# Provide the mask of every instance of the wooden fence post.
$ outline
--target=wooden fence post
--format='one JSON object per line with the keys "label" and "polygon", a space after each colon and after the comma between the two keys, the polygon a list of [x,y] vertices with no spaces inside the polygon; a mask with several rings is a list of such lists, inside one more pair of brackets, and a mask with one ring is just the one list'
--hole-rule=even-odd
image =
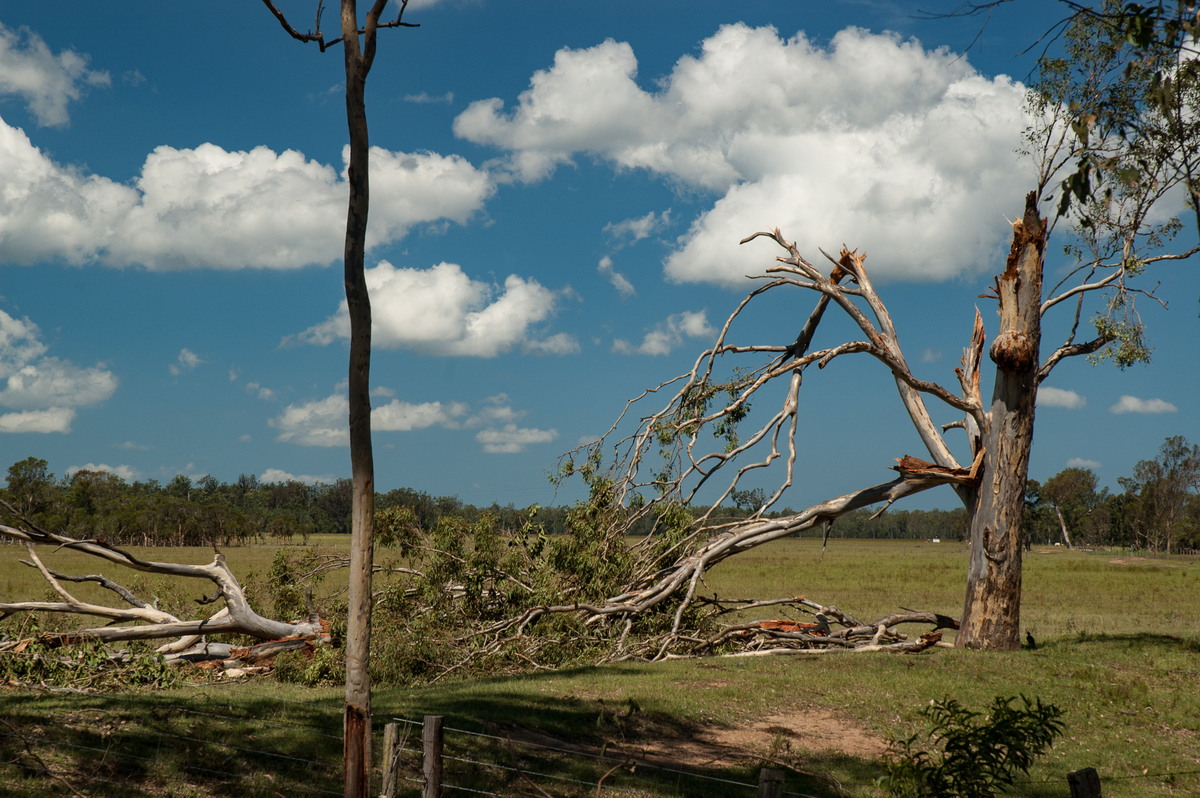
{"label": "wooden fence post", "polygon": [[385,725],[384,738],[383,765],[383,776],[381,798],[395,798],[397,788],[399,764],[401,753],[401,747],[398,723],[389,723]]}
{"label": "wooden fence post", "polygon": [[1071,798],[1101,798],[1101,782],[1097,771],[1093,768],[1087,768],[1069,773],[1067,777]]}
{"label": "wooden fence post", "polygon": [[443,752],[443,716],[426,715],[423,719],[422,741],[423,745],[423,770],[424,782],[422,798],[442,798]]}
{"label": "wooden fence post", "polygon": [[758,798],[782,798],[784,782],[784,771],[776,768],[760,768],[758,790]]}

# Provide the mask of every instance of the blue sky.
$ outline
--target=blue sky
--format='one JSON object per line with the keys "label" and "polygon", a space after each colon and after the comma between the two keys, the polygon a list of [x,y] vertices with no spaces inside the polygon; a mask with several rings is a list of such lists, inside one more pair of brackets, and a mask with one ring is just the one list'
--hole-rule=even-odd
{"label": "blue sky", "polygon": [[[384,32],[367,89],[373,160],[369,270],[376,322],[373,370],[377,488],[409,487],[478,504],[560,503],[579,497],[573,488],[555,495],[545,476],[560,453],[606,430],[628,397],[686,370],[775,252],[763,241],[738,248],[742,236],[778,225],[813,260],[845,243],[864,250],[918,375],[950,386],[977,304],[994,332],[994,308],[978,296],[1002,268],[1009,220],[1019,215],[1035,172],[1018,157],[1022,88],[1037,52],[1024,52],[1062,13],[1054,1],[1026,0],[984,19],[925,19],[908,2],[607,2],[444,0],[410,4],[407,19],[421,28]],[[341,55],[288,39],[264,7],[252,2],[138,3],[7,4],[0,16],[0,466],[37,455],[58,475],[93,467],[138,480],[195,477],[330,480],[350,473],[344,426],[345,327],[340,274],[345,133]],[[1146,278],[1172,306],[1140,305],[1155,348],[1153,363],[1124,371],[1072,361],[1055,370],[1040,400],[1031,476],[1044,480],[1071,464],[1092,467],[1109,487],[1174,433],[1200,441],[1196,346],[1200,282],[1190,262],[1161,265]],[[877,364],[844,358],[806,377],[800,464],[784,504],[799,507],[890,478],[893,457],[924,454],[887,376]],[[747,343],[790,342],[813,300],[806,294],[775,299],[738,333]],[[311,24],[313,2],[280,3],[301,29]],[[830,319],[814,347],[839,344],[849,328]],[[954,506],[948,490],[919,497],[907,507]],[[1050,320],[1045,347],[1065,336],[1065,321]],[[1053,274],[1067,263],[1054,245],[1046,267]],[[950,11],[958,2],[929,2],[926,11]]]}

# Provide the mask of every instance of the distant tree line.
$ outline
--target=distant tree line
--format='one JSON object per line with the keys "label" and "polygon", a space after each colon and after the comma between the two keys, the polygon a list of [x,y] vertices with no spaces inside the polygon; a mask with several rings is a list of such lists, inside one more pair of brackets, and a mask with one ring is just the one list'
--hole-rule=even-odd
{"label": "distant tree line", "polygon": [[[194,546],[243,544],[266,540],[291,541],[319,534],[350,532],[351,481],[309,485],[295,480],[265,483],[245,473],[229,484],[207,475],[197,480],[179,474],[165,484],[155,480],[129,482],[109,472],[81,470],[60,478],[49,472],[47,461],[30,456],[11,465],[0,496],[25,518],[43,528],[124,545]],[[1137,462],[1131,476],[1119,478],[1120,493],[1099,487],[1094,470],[1069,467],[1043,483],[1028,481],[1025,537],[1030,545],[1117,546],[1166,552],[1200,548],[1200,448],[1179,435],[1165,440],[1156,458]],[[531,510],[510,505],[473,506],[453,497],[432,495],[409,488],[399,488],[376,496],[376,513],[400,511],[422,532],[430,533],[449,518],[473,526],[486,517],[489,525],[516,530],[528,522]],[[839,518],[829,534],[838,538],[963,540],[969,523],[964,510],[890,510],[877,516],[870,510],[857,510]],[[564,534],[571,520],[571,507],[537,507],[536,523],[544,535]],[[727,519],[748,516],[766,500],[759,489],[734,492],[731,505],[716,514]],[[786,507],[770,516],[791,514]]]}
{"label": "distant tree line", "polygon": [[1027,485],[1025,521],[1027,540],[1031,545],[1062,543],[1068,546],[1116,546],[1156,552],[1169,553],[1200,548],[1200,446],[1192,444],[1184,436],[1171,436],[1164,441],[1156,458],[1138,461],[1131,476],[1119,477],[1120,493],[1099,487],[1095,472],[1087,468],[1073,467],[1063,470],[1043,483],[1031,479]]}

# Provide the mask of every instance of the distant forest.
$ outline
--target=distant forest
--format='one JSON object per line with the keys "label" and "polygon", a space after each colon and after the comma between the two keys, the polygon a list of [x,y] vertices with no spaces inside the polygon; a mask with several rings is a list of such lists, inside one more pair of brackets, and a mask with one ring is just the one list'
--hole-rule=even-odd
{"label": "distant forest", "polygon": [[[303,542],[315,534],[347,534],[350,528],[351,488],[349,479],[316,485],[294,481],[263,483],[250,474],[228,484],[208,475],[196,480],[180,474],[164,484],[156,480],[128,482],[109,472],[81,470],[60,479],[48,471],[46,461],[30,456],[11,465],[0,497],[21,517],[43,529],[125,545],[193,546],[250,544],[258,541]],[[1121,479],[1122,493],[1098,489],[1095,473],[1085,468],[1067,468],[1044,483],[1028,482],[1025,528],[1029,545],[1118,546],[1168,552],[1200,548],[1200,448],[1178,436],[1165,441],[1156,460],[1139,461],[1132,476]],[[502,528],[517,529],[532,520],[548,534],[565,533],[571,507],[472,506],[457,499],[401,487],[376,496],[376,512],[405,508],[425,532],[453,518],[473,524],[488,515]],[[967,528],[966,510],[908,510],[892,508],[874,518],[872,510],[858,510],[839,518],[830,532],[834,538],[962,540]],[[722,508],[719,515],[727,520],[746,516],[763,501],[761,490],[734,491],[732,506]],[[769,516],[791,515],[792,508],[782,508]]]}

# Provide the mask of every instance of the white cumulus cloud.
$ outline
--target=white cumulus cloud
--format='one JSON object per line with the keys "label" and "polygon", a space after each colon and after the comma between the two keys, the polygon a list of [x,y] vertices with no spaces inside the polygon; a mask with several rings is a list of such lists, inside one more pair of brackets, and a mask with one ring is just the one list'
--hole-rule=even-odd
{"label": "white cumulus cloud", "polygon": [[634,287],[624,275],[616,271],[613,264],[612,258],[608,256],[603,256],[598,264],[597,268],[598,272],[607,278],[610,283],[624,299],[631,297],[636,293]]}
{"label": "white cumulus cloud", "polygon": [[1110,412],[1116,414],[1134,413],[1141,414],[1160,414],[1177,412],[1178,408],[1174,404],[1158,398],[1150,399],[1143,399],[1129,395],[1122,395],[1115,404],[1108,408]]}
{"label": "white cumulus cloud", "polygon": [[125,465],[111,466],[103,463],[99,464],[89,463],[79,466],[71,466],[67,468],[65,473],[68,477],[72,476],[81,471],[98,472],[108,473],[118,477],[127,482],[131,482],[137,479],[138,475],[138,471],[131,466]]}
{"label": "white cumulus cloud", "polygon": [[652,211],[643,216],[605,225],[604,232],[621,244],[634,243],[647,238],[652,234],[667,226],[670,222],[670,209],[659,213]]}
{"label": "white cumulus cloud", "polygon": [[[527,443],[539,442],[533,433],[546,434],[535,430],[517,430],[516,423],[525,413],[512,408],[507,395],[500,394],[483,399],[477,408],[466,402],[432,402],[414,403],[394,399],[372,408],[372,430],[377,433],[410,431],[438,427],[451,430],[478,429],[477,438],[488,452],[500,450],[491,447],[511,446],[520,435],[531,435]],[[270,426],[278,430],[277,440],[308,446],[348,446],[348,403],[344,394],[338,393],[322,399],[287,406],[276,418],[269,420]]]}
{"label": "white cumulus cloud", "polygon": [[74,408],[101,403],[111,397],[119,384],[116,375],[102,366],[84,367],[46,354],[48,348],[41,340],[38,326],[27,318],[19,320],[0,309],[0,414],[6,409],[13,411],[0,415],[0,432],[68,432],[75,417]]}
{"label": "white cumulus cloud", "polygon": [[291,482],[298,482],[311,485],[324,484],[332,484],[337,481],[337,477],[330,475],[319,475],[293,474],[284,470],[275,468],[267,468],[258,478],[259,484],[275,484]]}
{"label": "white cumulus cloud", "polygon": [[784,40],[773,28],[753,28],[741,23],[724,26],[703,42],[699,54],[683,56],[651,92],[637,85],[637,60],[630,45],[609,40],[588,49],[558,51],[551,68],[537,72],[510,110],[499,97],[473,103],[454,121],[457,136],[508,151],[508,167],[520,180],[540,180],[580,152],[606,159],[621,169],[645,169],[687,188],[712,192],[718,200],[692,224],[664,264],[669,279],[740,285],[744,274],[760,272],[776,255],[761,243],[739,247],[737,241],[756,231],[777,227],[805,248],[834,250],[844,243],[868,252],[875,275],[937,280],[968,270],[994,267],[1008,230],[1005,218],[1019,211],[1033,168],[1023,169],[1014,156],[1024,125],[1022,86],[1004,77],[985,79],[956,53],[925,49],[917,42],[851,28],[837,34],[826,49],[811,42],[801,33]]}
{"label": "white cumulus cloud", "polygon": [[65,126],[69,121],[68,104],[81,98],[85,86],[109,86],[112,78],[107,72],[92,70],[87,67],[88,57],[67,49],[55,55],[40,37],[27,29],[15,31],[0,23],[0,95],[17,95],[25,101],[40,126]]}
{"label": "white cumulus cloud", "polygon": [[1097,469],[1103,465],[1098,461],[1088,459],[1079,457],[1075,457],[1068,460],[1066,465],[1070,468],[1074,468]]}
{"label": "white cumulus cloud", "polygon": [[177,376],[185,372],[193,370],[199,365],[204,362],[201,357],[187,348],[183,348],[179,353],[175,362],[168,367],[170,374]]}
{"label": "white cumulus cloud", "polygon": [[529,445],[552,442],[557,438],[558,434],[556,430],[543,430],[531,428],[520,428],[513,424],[507,424],[500,428],[483,430],[476,434],[476,440],[483,445],[484,451],[488,453],[499,454],[519,453],[525,450]]}
{"label": "white cumulus cloud", "polygon": [[65,433],[70,432],[71,424],[75,417],[75,410],[71,408],[52,408],[45,410],[36,410],[13,412],[0,414],[0,433]]}
{"label": "white cumulus cloud", "polygon": [[1038,406],[1051,407],[1059,407],[1071,409],[1078,409],[1086,406],[1086,398],[1074,391],[1056,388],[1042,385],[1038,389],[1036,400]]}
{"label": "white cumulus cloud", "polygon": [[[428,269],[397,268],[384,260],[365,274],[372,301],[373,345],[380,348],[408,348],[432,354],[492,357],[520,346],[552,354],[571,351],[569,340],[558,336],[540,342],[533,328],[553,313],[558,295],[535,280],[509,275],[501,287],[471,279],[457,264],[442,263]],[[335,315],[293,339],[321,345],[350,335],[345,299]]]}
{"label": "white cumulus cloud", "polygon": [[694,312],[687,311],[668,316],[668,319],[647,332],[640,344],[635,345],[623,339],[614,340],[613,351],[623,354],[662,355],[668,354],[681,344],[687,338],[709,338],[715,335],[716,331],[707,321],[707,315],[705,311]]}
{"label": "white cumulus cloud", "polygon": [[[228,151],[210,142],[188,150],[159,145],[148,157],[132,186],[55,163],[32,144],[24,132],[0,121],[0,173],[5,174],[5,190],[0,193],[0,263],[30,264],[51,259],[73,264],[99,263],[119,267],[139,265],[158,270],[193,268],[254,268],[285,269],[332,263],[342,256],[347,186],[343,174],[296,151],[277,152],[261,146],[248,151]],[[398,153],[372,147],[372,215],[367,244],[369,248],[403,238],[414,226],[442,221],[464,222],[483,205],[494,189],[491,178],[460,157],[425,153]]]}

